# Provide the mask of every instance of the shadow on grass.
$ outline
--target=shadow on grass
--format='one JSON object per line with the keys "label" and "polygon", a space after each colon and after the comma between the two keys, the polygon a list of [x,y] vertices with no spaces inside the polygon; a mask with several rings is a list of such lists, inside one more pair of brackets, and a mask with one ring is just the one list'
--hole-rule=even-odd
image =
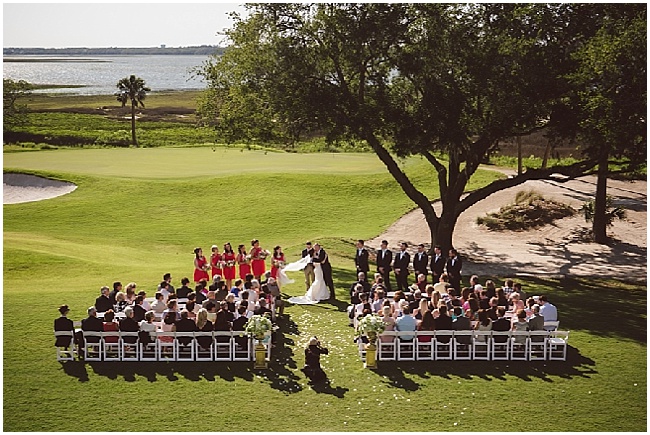
{"label": "shadow on grass", "polygon": [[182,378],[192,381],[199,381],[203,379],[209,381],[215,381],[218,377],[231,383],[238,379],[251,382],[257,375],[267,382],[271,388],[290,394],[301,391],[300,377],[295,373],[297,366],[294,356],[293,347],[295,343],[292,337],[300,334],[298,325],[286,315],[278,317],[277,322],[279,328],[275,333],[273,339],[275,346],[272,350],[272,357],[267,370],[253,370],[253,361],[223,362],[127,362],[88,362],[78,361],[62,363],[62,367],[67,375],[77,378],[81,382],[89,382],[88,365],[98,375],[113,379],[123,378],[126,382],[135,382],[138,376],[145,378],[150,382],[156,382],[159,377],[164,377],[169,381],[176,381]]}
{"label": "shadow on grass", "polygon": [[596,362],[583,356],[574,348],[569,345],[567,353],[567,361],[416,361],[383,361],[378,363],[378,368],[375,373],[386,378],[385,382],[393,387],[402,389],[406,391],[417,391],[421,385],[416,381],[406,376],[406,374],[416,375],[422,379],[439,378],[449,380],[456,378],[471,380],[477,378],[488,381],[504,381],[513,376],[525,381],[531,381],[536,378],[549,383],[553,382],[552,376],[568,379],[576,377],[589,378],[593,375],[598,373],[594,368]]}

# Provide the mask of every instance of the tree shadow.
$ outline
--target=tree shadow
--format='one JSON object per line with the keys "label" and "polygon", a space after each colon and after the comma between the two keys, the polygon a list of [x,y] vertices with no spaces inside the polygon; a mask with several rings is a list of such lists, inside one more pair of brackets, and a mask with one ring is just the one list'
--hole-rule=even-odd
{"label": "tree shadow", "polygon": [[471,380],[478,378],[488,381],[507,381],[509,377],[514,376],[529,382],[536,378],[549,383],[554,382],[551,376],[569,379],[577,377],[588,378],[598,373],[594,368],[595,363],[592,359],[582,356],[576,348],[568,346],[566,361],[453,361],[453,365],[448,361],[382,361],[378,363],[378,368],[375,373],[384,378],[384,382],[390,386],[408,391],[418,391],[422,385],[415,380],[405,375],[415,375],[422,379],[439,378],[449,380],[456,378]]}

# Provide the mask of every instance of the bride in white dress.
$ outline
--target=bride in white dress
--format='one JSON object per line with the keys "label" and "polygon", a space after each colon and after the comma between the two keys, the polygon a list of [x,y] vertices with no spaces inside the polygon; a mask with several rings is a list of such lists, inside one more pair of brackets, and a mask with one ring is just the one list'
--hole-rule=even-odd
{"label": "bride in white dress", "polygon": [[[329,291],[324,280],[322,269],[322,266],[318,263],[314,263],[314,271],[315,277],[314,281],[304,296],[298,296],[287,299],[288,301],[294,304],[315,304],[322,300],[329,299]],[[284,272],[291,271],[298,271],[303,269],[310,262],[311,258],[308,255],[300,260],[289,264],[279,272],[279,277],[281,284],[294,282],[288,278]]]}

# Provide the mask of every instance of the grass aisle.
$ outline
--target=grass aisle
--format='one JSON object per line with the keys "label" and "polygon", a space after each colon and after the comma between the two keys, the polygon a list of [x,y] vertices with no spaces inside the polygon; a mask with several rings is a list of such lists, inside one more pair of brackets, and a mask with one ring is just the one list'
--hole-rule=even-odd
{"label": "grass aisle", "polygon": [[[153,150],[78,150],[5,154],[5,168],[39,171],[75,182],[80,187],[72,194],[43,202],[4,206],[4,354],[4,431],[65,431],[75,427],[87,431],[624,431],[645,431],[647,423],[646,290],[642,286],[591,280],[523,280],[524,286],[531,294],[547,293],[559,308],[562,328],[571,330],[568,362],[381,362],[377,372],[363,369],[345,311],[349,285],[353,280],[354,239],[375,236],[413,206],[372,155],[291,155],[270,165],[264,152],[226,151],[217,165],[207,157],[215,153],[208,149],[157,149]],[[175,283],[183,276],[191,276],[193,246],[243,242],[257,236],[266,249],[281,243],[290,262],[296,259],[306,239],[321,241],[332,257],[338,302],[286,308],[269,371],[254,372],[251,363],[56,363],[51,324],[61,302],[72,306],[71,319],[82,319],[102,286],[117,280],[134,281],[151,295],[164,272],[171,272]],[[330,387],[309,387],[301,371],[304,347],[310,335],[317,335],[332,352],[321,361],[332,382]],[[430,179],[422,163],[415,159],[403,162],[404,169],[421,185]],[[288,295],[303,295],[302,273],[294,273],[295,283],[282,290]],[[485,183],[495,175],[484,172],[475,182]]]}

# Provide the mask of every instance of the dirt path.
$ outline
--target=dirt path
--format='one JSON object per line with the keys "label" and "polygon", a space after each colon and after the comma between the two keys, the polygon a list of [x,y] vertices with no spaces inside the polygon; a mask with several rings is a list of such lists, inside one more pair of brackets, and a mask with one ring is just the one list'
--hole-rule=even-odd
{"label": "dirt path", "polygon": [[[613,180],[608,180],[608,194],[615,198],[615,204],[624,206],[627,210],[627,221],[616,221],[608,231],[614,240],[608,245],[601,245],[584,240],[583,234],[589,227],[580,213],[542,228],[523,232],[506,231],[502,232],[491,231],[476,224],[476,218],[490,212],[498,211],[501,206],[512,203],[517,191],[532,189],[542,193],[544,197],[566,203],[577,209],[587,200],[594,197],[596,186],[596,176],[587,176],[563,183],[535,180],[498,192],[470,207],[459,218],[453,238],[454,245],[465,260],[463,270],[464,275],[475,274],[500,278],[529,275],[564,276],[592,276],[645,282],[647,278],[647,181],[628,182]],[[386,239],[394,251],[400,241],[407,241],[411,248],[420,243],[429,246],[430,236],[423,214],[419,208],[403,216],[384,233],[367,242],[368,247],[378,249],[381,239]],[[438,202],[433,205],[439,214],[442,205]]]}

